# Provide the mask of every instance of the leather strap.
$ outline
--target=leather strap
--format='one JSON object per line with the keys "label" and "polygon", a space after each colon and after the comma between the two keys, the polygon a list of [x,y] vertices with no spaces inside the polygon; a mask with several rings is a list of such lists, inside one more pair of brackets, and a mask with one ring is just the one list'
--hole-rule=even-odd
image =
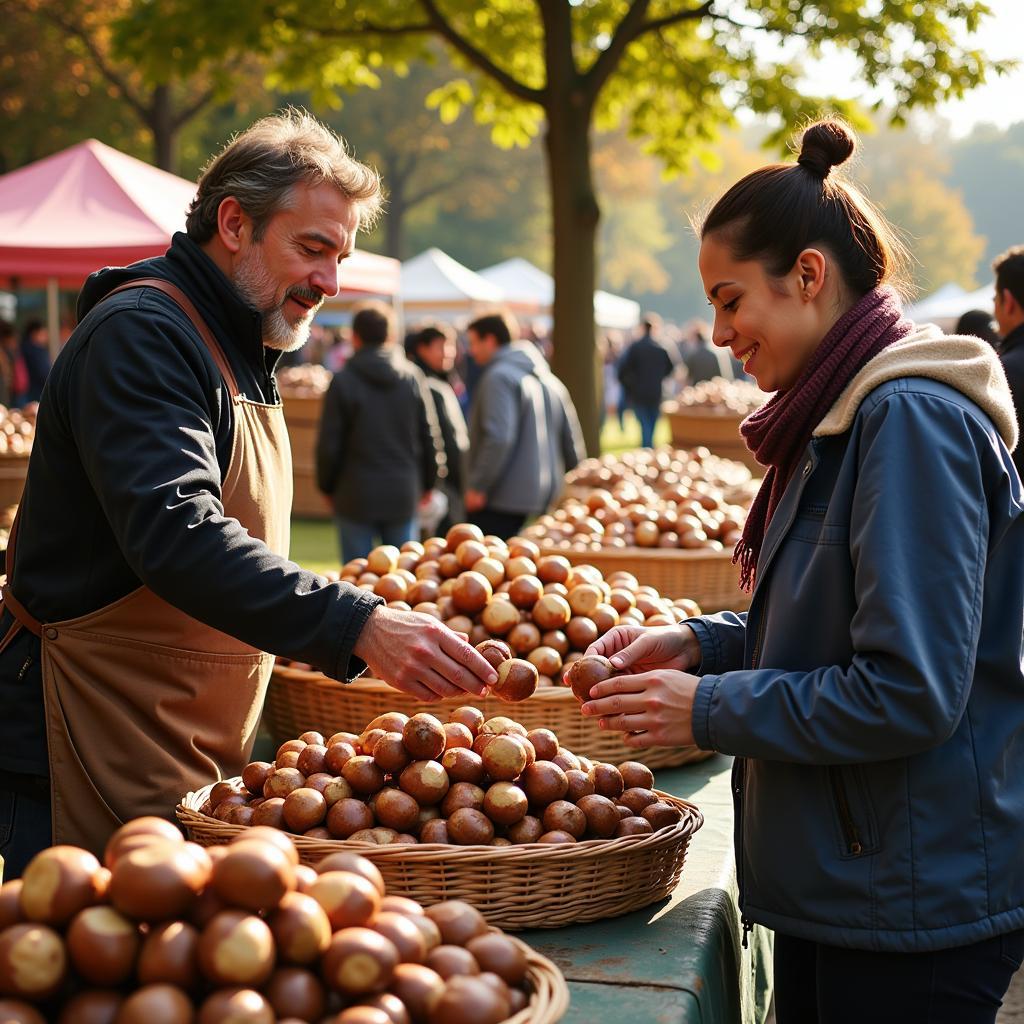
{"label": "leather strap", "polygon": [[[179,287],[168,281],[158,278],[142,278],[125,283],[105,295],[101,302],[120,292],[141,288],[151,288],[166,294],[181,308],[197,331],[208,349],[224,379],[232,399],[239,395],[237,380],[222,348],[190,299]],[[0,641],[0,654],[4,651],[24,627],[38,637],[42,635],[42,623],[29,612],[14,595],[11,589],[17,531],[22,510],[19,506],[9,537],[5,561],[6,580],[0,592],[0,611],[4,608],[10,611],[15,621]]]}

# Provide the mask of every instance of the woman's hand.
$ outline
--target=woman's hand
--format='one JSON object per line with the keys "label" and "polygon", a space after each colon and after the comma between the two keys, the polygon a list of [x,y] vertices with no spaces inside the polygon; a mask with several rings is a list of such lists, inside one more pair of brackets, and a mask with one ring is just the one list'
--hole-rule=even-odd
{"label": "woman's hand", "polygon": [[636,625],[616,626],[592,644],[586,651],[587,655],[602,655],[609,658],[614,668],[618,671],[632,669],[635,673],[658,669],[690,670],[700,664],[702,656],[699,642],[693,629],[687,625],[648,627]]}
{"label": "woman's hand", "polygon": [[[692,712],[694,696],[700,681],[699,677],[677,670],[660,669],[615,677],[595,685],[591,691],[591,700],[583,704],[581,710],[585,716],[600,716],[600,728],[624,731],[623,742],[630,747],[693,745]],[[643,631],[648,633],[663,632],[660,628]]]}

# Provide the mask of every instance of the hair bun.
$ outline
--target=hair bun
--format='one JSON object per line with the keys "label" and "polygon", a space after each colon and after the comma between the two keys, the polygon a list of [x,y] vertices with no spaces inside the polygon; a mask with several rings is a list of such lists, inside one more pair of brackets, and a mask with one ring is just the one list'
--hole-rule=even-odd
{"label": "hair bun", "polygon": [[843,163],[854,153],[856,146],[856,139],[851,129],[842,121],[835,119],[828,119],[811,124],[803,133],[798,163],[822,179],[827,178],[833,166]]}

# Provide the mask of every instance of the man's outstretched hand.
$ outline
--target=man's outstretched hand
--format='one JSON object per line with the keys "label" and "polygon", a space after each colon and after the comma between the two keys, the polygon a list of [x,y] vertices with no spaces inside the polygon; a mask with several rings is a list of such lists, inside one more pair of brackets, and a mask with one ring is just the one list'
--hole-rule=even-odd
{"label": "man's outstretched hand", "polygon": [[354,647],[355,655],[365,661],[372,675],[382,679],[398,690],[425,701],[434,701],[468,692],[482,697],[487,691],[486,687],[498,681],[496,672],[468,642],[432,616],[379,606],[370,615]]}

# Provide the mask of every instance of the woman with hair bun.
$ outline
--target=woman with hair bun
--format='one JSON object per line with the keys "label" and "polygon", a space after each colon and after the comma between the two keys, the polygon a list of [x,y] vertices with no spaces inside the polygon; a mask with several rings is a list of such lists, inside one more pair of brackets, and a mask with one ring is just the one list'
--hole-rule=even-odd
{"label": "woman with hair bun", "polygon": [[856,139],[845,124],[829,119],[806,129],[797,162],[763,167],[734,184],[711,209],[701,228],[700,272],[715,316],[713,343],[730,351],[774,398],[744,421],[741,434],[767,471],[736,550],[743,585],[753,591],[749,612],[708,614],[669,628],[618,627],[592,646],[625,673],[597,686],[584,710],[636,746],[690,744],[733,755],[737,870],[742,921],[774,928],[778,1024],[921,1021],[990,1024],[1024,951],[1024,499],[1010,453],[1018,441],[1013,404],[999,360],[986,342],[909,323],[893,290],[904,256],[884,218],[832,169],[852,156]]}

